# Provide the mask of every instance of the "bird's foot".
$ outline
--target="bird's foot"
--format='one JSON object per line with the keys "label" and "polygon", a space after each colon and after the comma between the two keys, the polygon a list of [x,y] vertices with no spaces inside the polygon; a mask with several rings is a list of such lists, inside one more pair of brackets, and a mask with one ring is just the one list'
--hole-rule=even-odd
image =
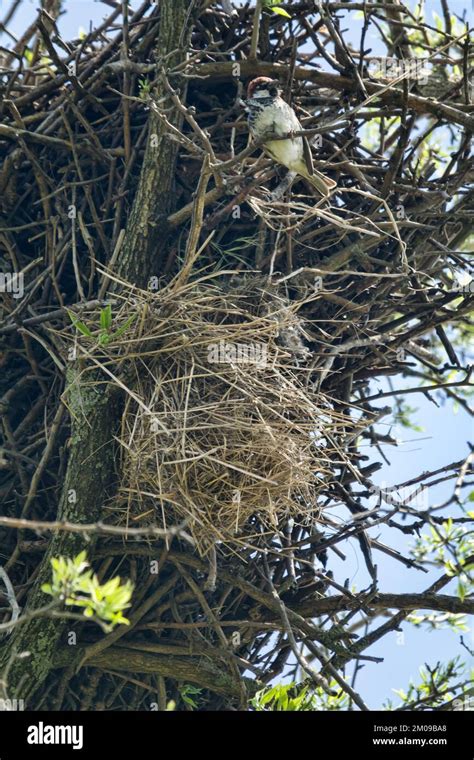
{"label": "bird's foot", "polygon": [[281,200],[285,193],[289,188],[293,182],[296,176],[296,172],[289,171],[280,183],[271,194],[271,200],[274,201]]}

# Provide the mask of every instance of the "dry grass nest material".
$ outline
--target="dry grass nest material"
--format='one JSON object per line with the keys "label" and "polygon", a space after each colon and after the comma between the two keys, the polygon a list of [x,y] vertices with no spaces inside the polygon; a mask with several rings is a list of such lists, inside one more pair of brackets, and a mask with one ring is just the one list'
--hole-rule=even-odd
{"label": "dry grass nest material", "polygon": [[120,376],[120,369],[111,369],[113,360],[126,367],[127,395],[120,438],[122,453],[119,513],[129,521],[152,522],[168,527],[184,520],[199,552],[204,555],[215,542],[247,543],[264,529],[273,533],[291,517],[308,525],[319,517],[318,497],[331,479],[332,463],[342,431],[347,434],[348,419],[335,412],[323,394],[315,392],[308,382],[308,356],[303,325],[297,313],[300,304],[291,304],[261,277],[204,278],[182,286],[175,282],[157,294],[136,290],[121,304],[113,325],[123,324],[135,310],[139,314],[117,343],[100,349],[103,363]]}

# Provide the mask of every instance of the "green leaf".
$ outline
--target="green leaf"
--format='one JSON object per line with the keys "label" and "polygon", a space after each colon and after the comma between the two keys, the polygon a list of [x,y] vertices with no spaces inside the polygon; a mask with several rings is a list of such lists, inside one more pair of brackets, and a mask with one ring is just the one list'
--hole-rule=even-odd
{"label": "green leaf", "polygon": [[75,317],[71,312],[67,311],[68,314],[75,328],[83,334],[88,337],[93,337],[91,330],[82,322]]}
{"label": "green leaf", "polygon": [[75,568],[78,572],[82,572],[88,565],[87,557],[85,549],[74,558],[73,563]]}
{"label": "green leaf", "polygon": [[180,691],[180,695],[183,701],[194,709],[198,707],[196,701],[191,697],[201,695],[202,690],[201,688],[195,687],[187,683]]}
{"label": "green leaf", "polygon": [[135,319],[137,315],[133,314],[129,319],[127,319],[125,323],[113,333],[110,336],[111,340],[121,336],[128,328],[132,323]]}
{"label": "green leaf", "polygon": [[270,6],[271,9],[273,13],[283,16],[287,18],[291,19],[291,16],[285,9],[274,6]]}
{"label": "green leaf", "polygon": [[101,310],[100,317],[100,325],[102,329],[106,331],[110,329],[112,322],[112,308],[109,303],[105,308]]}
{"label": "green leaf", "polygon": [[128,619],[123,616],[122,610],[131,606],[130,601],[134,586],[129,579],[124,585],[120,586],[120,577],[116,577],[101,585],[98,578],[88,566],[86,551],[82,551],[75,558],[55,557],[50,560],[53,570],[53,584],[44,584],[43,591],[67,606],[74,606],[83,608],[83,614],[87,617],[94,618],[98,621],[110,621],[111,625],[103,626],[103,630],[112,630],[115,625],[123,624],[129,625]]}
{"label": "green leaf", "polygon": [[273,687],[273,688],[269,690],[266,694],[262,692],[261,701],[263,705],[270,703],[273,699],[277,697],[278,689],[278,687]]}
{"label": "green leaf", "polygon": [[76,321],[74,325],[81,333],[88,337],[93,337],[93,335],[90,329],[84,323],[80,321]]}

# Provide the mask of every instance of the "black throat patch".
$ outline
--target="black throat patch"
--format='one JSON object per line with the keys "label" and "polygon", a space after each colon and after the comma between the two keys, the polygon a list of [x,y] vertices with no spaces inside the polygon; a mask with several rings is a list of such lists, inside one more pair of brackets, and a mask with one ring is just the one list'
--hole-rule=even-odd
{"label": "black throat patch", "polygon": [[249,126],[252,127],[255,123],[262,110],[274,104],[275,98],[271,97],[266,97],[264,98],[253,98],[246,101],[246,106],[248,113],[248,118]]}

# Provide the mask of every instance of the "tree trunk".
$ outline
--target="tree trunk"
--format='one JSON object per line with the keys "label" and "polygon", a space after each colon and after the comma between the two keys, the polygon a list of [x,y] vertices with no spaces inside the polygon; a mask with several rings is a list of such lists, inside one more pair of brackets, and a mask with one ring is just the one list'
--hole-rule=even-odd
{"label": "tree trunk", "polygon": [[[80,360],[67,372],[65,397],[71,414],[71,433],[69,458],[65,482],[58,508],[57,519],[91,523],[101,518],[104,505],[111,494],[114,482],[114,435],[119,428],[121,404],[116,390],[110,387],[99,373],[88,373],[82,385]],[[117,271],[120,277],[141,287],[145,287],[152,272],[159,273],[159,262],[165,256],[166,234],[166,218],[173,209],[173,186],[178,145],[166,138],[164,128],[157,115],[151,110],[149,120],[149,137],[134,203],[117,264]],[[0,671],[7,667],[7,687],[9,698],[24,698],[27,709],[29,697],[42,683],[53,666],[53,656],[67,622],[40,616],[20,625],[4,645],[0,655]],[[155,52],[156,59],[164,58],[168,69],[185,60],[192,26],[192,0],[163,0],[160,4],[160,32]],[[27,612],[46,605],[49,599],[41,590],[41,585],[51,578],[51,558],[60,555],[73,557],[82,550],[91,548],[92,543],[81,535],[62,532],[55,535],[41,563],[35,583],[28,597]],[[174,108],[169,116],[171,122],[179,127],[183,117]],[[166,94],[158,87],[154,95],[159,98]],[[29,652],[29,656],[18,658],[22,652]]]}

